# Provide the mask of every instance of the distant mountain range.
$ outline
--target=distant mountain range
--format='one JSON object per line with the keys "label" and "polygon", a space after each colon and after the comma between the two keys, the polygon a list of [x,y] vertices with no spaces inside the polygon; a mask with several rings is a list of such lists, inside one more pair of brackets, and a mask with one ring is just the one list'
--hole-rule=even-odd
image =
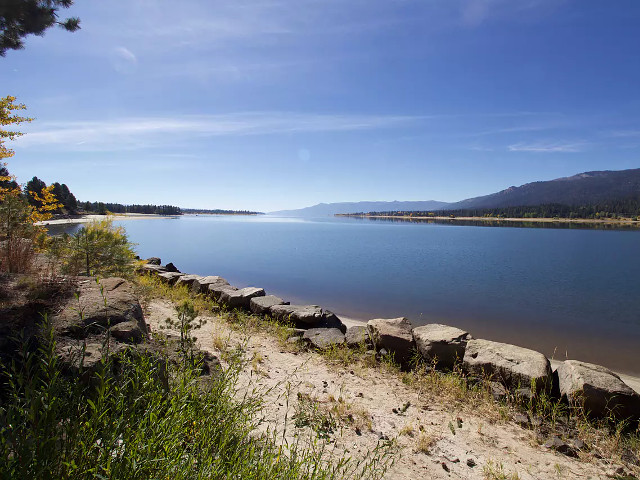
{"label": "distant mountain range", "polygon": [[269,214],[281,216],[304,217],[312,217],[331,216],[337,214],[342,214],[360,212],[385,211],[407,211],[411,210],[416,211],[439,210],[446,207],[449,203],[436,201],[392,201],[388,202],[378,201],[363,201],[357,202],[322,203],[312,206],[294,210],[286,210],[271,212]]}
{"label": "distant mountain range", "polygon": [[356,202],[324,203],[296,210],[286,210],[269,213],[282,216],[311,217],[325,216],[343,213],[406,211],[424,211],[531,206],[547,204],[586,205],[631,197],[640,195],[640,168],[618,171],[592,171],[548,181],[533,182],[517,187],[513,186],[496,193],[467,199],[452,203],[433,201],[408,201],[376,202],[372,201]]}

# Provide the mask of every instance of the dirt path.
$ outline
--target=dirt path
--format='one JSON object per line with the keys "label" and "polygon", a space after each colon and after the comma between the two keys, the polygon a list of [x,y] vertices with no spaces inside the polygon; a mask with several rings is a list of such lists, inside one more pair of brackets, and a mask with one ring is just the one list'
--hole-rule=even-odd
{"label": "dirt path", "polygon": [[[602,460],[595,464],[564,456],[539,445],[531,431],[519,427],[515,423],[455,410],[439,401],[429,400],[401,382],[397,376],[379,369],[357,368],[351,369],[329,365],[321,355],[311,352],[287,352],[276,339],[265,334],[243,335],[233,330],[220,318],[210,317],[207,324],[195,333],[200,347],[220,356],[222,350],[240,345],[249,361],[242,374],[241,383],[247,388],[262,390],[265,396],[263,428],[286,430],[287,436],[293,438],[293,433],[317,435],[310,427],[297,428],[292,419],[296,411],[311,414],[328,411],[351,420],[333,428],[333,433],[322,431],[318,433],[327,436],[338,453],[358,457],[375,448],[382,439],[396,439],[399,449],[396,462],[384,477],[391,479],[429,478],[434,479],[572,479],[576,478],[595,479],[605,478],[612,467]],[[145,316],[153,331],[157,331],[166,317],[176,317],[171,302],[156,299],[146,306]]]}

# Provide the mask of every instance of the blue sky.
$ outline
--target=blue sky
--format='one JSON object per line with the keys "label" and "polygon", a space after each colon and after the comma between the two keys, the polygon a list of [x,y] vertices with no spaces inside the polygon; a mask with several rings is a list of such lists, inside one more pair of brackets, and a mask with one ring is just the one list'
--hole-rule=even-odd
{"label": "blue sky", "polygon": [[64,14],[80,16],[82,29],[74,34],[52,29],[43,37],[28,37],[25,50],[9,52],[0,62],[0,95],[16,95],[36,120],[22,129],[28,134],[14,142],[9,168],[23,183],[35,175],[48,182],[66,183],[79,199],[135,203],[167,203],[187,207],[269,210],[304,207],[320,202],[371,200],[458,200],[533,181],[570,175],[587,170],[640,168],[640,3],[636,0],[336,0],[101,0],[80,0]]}

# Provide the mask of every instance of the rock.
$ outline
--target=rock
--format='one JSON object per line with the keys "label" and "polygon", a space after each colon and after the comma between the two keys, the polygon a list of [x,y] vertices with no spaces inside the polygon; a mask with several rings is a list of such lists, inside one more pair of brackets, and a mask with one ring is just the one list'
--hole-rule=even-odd
{"label": "rock", "polygon": [[371,344],[368,330],[366,325],[356,325],[348,328],[345,335],[345,340],[348,346],[352,348],[356,348],[362,346],[367,346]]}
{"label": "rock", "polygon": [[290,321],[297,325],[306,327],[307,328],[315,326],[323,321],[322,309],[318,306],[314,305],[275,305],[270,308],[270,313],[279,320]]}
{"label": "rock", "polygon": [[154,265],[158,266],[161,265],[161,259],[157,257],[151,257],[147,259],[146,260],[146,264],[150,265]]}
{"label": "rock", "polygon": [[209,286],[218,284],[219,285],[229,285],[228,281],[222,277],[218,276],[205,276],[203,277],[199,277],[194,280],[191,287],[193,293],[200,293],[207,294],[209,291]]}
{"label": "rock", "polygon": [[312,328],[305,332],[302,338],[316,348],[321,349],[326,349],[336,345],[344,344],[345,338],[344,334],[338,328]]}
{"label": "rock", "polygon": [[551,387],[551,370],[549,361],[542,353],[513,345],[478,339],[473,339],[468,341],[463,361],[463,369],[472,374],[483,375],[499,381],[510,388],[530,387],[534,385],[537,391]]}
{"label": "rock", "polygon": [[162,273],[159,273],[158,276],[161,280],[170,285],[174,285],[177,281],[182,275],[181,273],[173,272],[166,272]]}
{"label": "rock", "polygon": [[577,457],[577,453],[575,449],[566,442],[565,442],[556,436],[551,436],[544,444],[545,447],[555,450],[562,454],[573,457]]}
{"label": "rock", "polygon": [[516,413],[513,418],[514,422],[521,426],[525,428],[529,426],[530,422],[529,423],[529,418],[526,414]]}
{"label": "rock", "polygon": [[629,387],[613,372],[601,366],[575,360],[567,360],[559,365],[557,370],[561,396],[571,403],[581,405],[592,415],[598,417],[605,417],[611,414],[620,419],[629,418],[640,419],[640,396]]}
{"label": "rock", "polygon": [[215,283],[217,284],[210,284],[208,287],[208,291],[212,298],[216,301],[218,301],[222,293],[229,290],[232,291],[238,290],[237,287],[232,286],[227,284],[221,284]]}
{"label": "rock", "polygon": [[118,341],[126,343],[141,343],[146,337],[141,330],[138,322],[132,320],[126,322],[120,323],[114,326],[109,329],[111,335]]}
{"label": "rock", "polygon": [[178,278],[176,282],[176,286],[182,286],[182,285],[186,286],[190,289],[195,281],[202,277],[198,275],[189,274],[185,274]]}
{"label": "rock", "polygon": [[99,284],[94,280],[85,280],[78,283],[77,298],[68,299],[57,314],[51,316],[52,324],[55,332],[59,335],[71,336],[77,338],[84,338],[91,332],[105,333],[106,329],[121,323],[130,322],[130,327],[137,326],[139,333],[143,338],[147,338],[147,330],[141,307],[130,283],[122,278],[112,277],[100,280]]}
{"label": "rock", "polygon": [[467,332],[457,328],[440,324],[429,324],[413,328],[412,334],[418,351],[425,360],[430,363],[437,361],[437,365],[441,367],[452,368],[456,362],[462,361],[468,340],[472,339],[471,335]]}
{"label": "rock", "polygon": [[269,313],[271,307],[278,305],[287,305],[290,303],[284,301],[280,298],[276,296],[272,295],[268,295],[264,296],[251,298],[250,303],[250,309],[254,314],[264,315]]}
{"label": "rock", "polygon": [[170,262],[171,263],[166,264],[165,267],[166,271],[170,272],[179,273],[181,273],[180,272],[174,264]]}
{"label": "rock", "polygon": [[372,319],[367,324],[370,337],[376,349],[385,349],[394,354],[394,359],[402,365],[407,365],[410,359],[411,351],[413,347],[412,327],[410,322],[404,317],[390,319]]}
{"label": "rock", "polygon": [[250,300],[255,297],[261,297],[266,294],[263,288],[247,287],[237,290],[227,290],[222,292],[219,298],[219,302],[225,305],[229,308],[242,308],[249,309]]}
{"label": "rock", "polygon": [[322,320],[315,326],[318,328],[336,328],[340,330],[343,334],[346,333],[347,328],[339,318],[332,312],[328,310],[325,310],[322,315]]}
{"label": "rock", "polygon": [[471,467],[469,468],[474,468],[476,465],[476,461],[472,458],[468,458],[466,462],[467,466]]}
{"label": "rock", "polygon": [[167,271],[165,267],[159,265],[148,264],[144,265],[143,265],[136,270],[138,273],[152,275],[156,275]]}
{"label": "rock", "polygon": [[493,395],[494,400],[498,401],[502,400],[507,396],[507,392],[503,385],[501,383],[495,382],[490,382],[490,386],[492,397]]}
{"label": "rock", "polygon": [[[107,351],[104,344],[99,342],[97,338],[84,342],[75,341],[71,343],[63,341],[56,344],[56,353],[63,371],[70,374],[75,377],[80,376],[81,381],[86,382],[99,368],[103,358]],[[114,342],[109,347],[109,354],[114,355],[120,353],[125,347]]]}

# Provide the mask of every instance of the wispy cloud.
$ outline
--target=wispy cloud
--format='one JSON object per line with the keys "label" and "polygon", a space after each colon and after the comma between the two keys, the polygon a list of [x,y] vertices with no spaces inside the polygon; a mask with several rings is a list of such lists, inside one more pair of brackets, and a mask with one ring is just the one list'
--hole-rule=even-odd
{"label": "wispy cloud", "polygon": [[575,153],[584,151],[588,148],[588,144],[584,142],[562,143],[556,142],[549,143],[518,143],[507,146],[507,150],[513,152],[523,152],[546,153]]}
{"label": "wispy cloud", "polygon": [[636,130],[623,130],[613,131],[608,133],[608,136],[612,137],[623,138],[636,137],[640,137],[640,129]]}
{"label": "wispy cloud", "polygon": [[114,150],[151,147],[195,137],[265,135],[323,132],[342,132],[405,127],[419,122],[423,117],[392,115],[376,115],[308,114],[285,112],[244,112],[216,115],[201,115],[174,117],[120,118],[106,121],[62,122],[43,123],[35,130],[31,130],[15,144],[22,147],[41,146],[63,146],[70,149],[95,150]]}

